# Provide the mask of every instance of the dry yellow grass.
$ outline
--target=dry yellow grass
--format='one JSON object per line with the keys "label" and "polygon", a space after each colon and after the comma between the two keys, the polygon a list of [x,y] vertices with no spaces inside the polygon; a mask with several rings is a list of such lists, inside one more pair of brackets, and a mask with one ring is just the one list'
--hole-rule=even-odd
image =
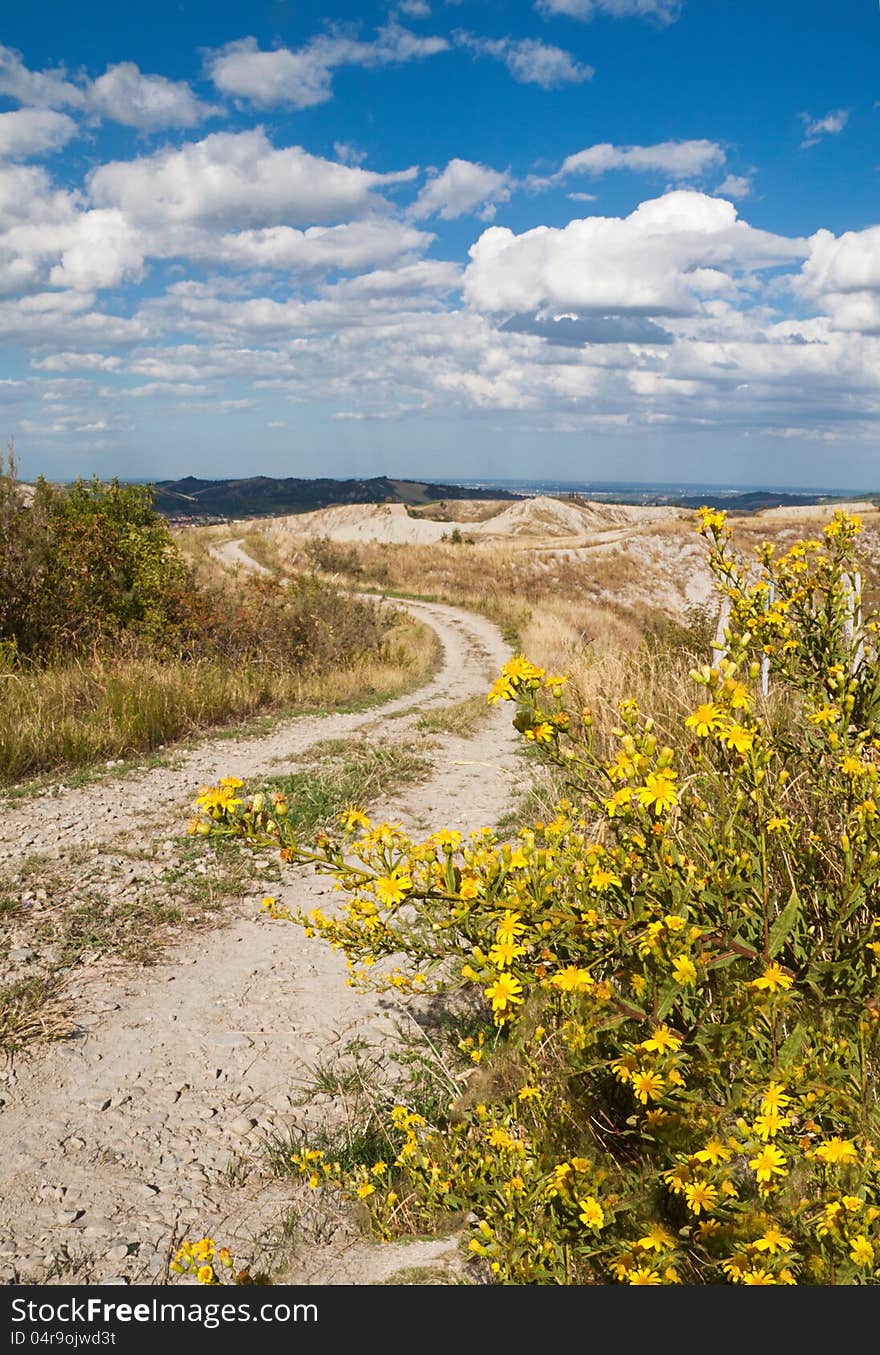
{"label": "dry yellow grass", "polygon": [[301,669],[251,662],[234,665],[220,659],[174,661],[143,658],[91,658],[44,670],[0,674],[0,785],[9,785],[36,773],[65,768],[80,768],[99,760],[140,755],[200,731],[260,713],[332,709],[406,691],[432,671],[438,661],[435,632],[415,621],[402,617],[390,627],[379,651],[355,657],[335,668]]}
{"label": "dry yellow grass", "polygon": [[[273,523],[266,558],[275,568],[294,572],[313,568],[351,588],[375,588],[428,597],[484,613],[501,626],[510,643],[549,670],[569,673],[587,703],[611,709],[624,695],[633,695],[674,719],[693,694],[686,674],[694,662],[707,659],[717,606],[702,544],[691,518],[630,523],[584,538],[513,539],[431,544],[335,543],[283,533]],[[768,538],[783,547],[800,537],[820,534],[833,509],[824,506],[812,512],[733,517],[734,541],[746,555]],[[880,602],[876,581],[880,559],[880,513],[863,513],[864,590],[866,606]],[[196,530],[193,544],[204,553],[207,542],[246,534],[248,549],[261,558],[258,538],[269,524],[257,522]],[[487,512],[490,505],[473,505],[475,518]],[[434,515],[435,505],[420,511]],[[658,642],[664,651],[659,663]]]}
{"label": "dry yellow grass", "polygon": [[568,668],[589,649],[599,652],[628,650],[639,643],[649,606],[640,595],[628,603],[621,589],[638,584],[643,573],[638,560],[615,547],[610,555],[597,554],[587,562],[557,552],[549,559],[543,548],[512,543],[440,544],[427,545],[364,543],[329,546],[324,553],[312,542],[290,536],[287,540],[287,569],[298,570],[323,559],[329,576],[354,587],[377,587],[400,593],[427,597],[484,613],[501,626],[510,642],[524,649],[549,668]]}

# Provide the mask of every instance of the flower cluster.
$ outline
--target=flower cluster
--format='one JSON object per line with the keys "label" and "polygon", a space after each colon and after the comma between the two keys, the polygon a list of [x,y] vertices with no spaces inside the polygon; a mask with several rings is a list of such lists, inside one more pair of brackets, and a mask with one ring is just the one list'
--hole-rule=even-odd
{"label": "flower cluster", "polygon": [[199,1283],[207,1285],[218,1285],[222,1283],[221,1275],[225,1273],[228,1280],[234,1265],[230,1251],[225,1247],[217,1248],[213,1239],[205,1237],[194,1243],[184,1242],[178,1250],[170,1266],[171,1272],[178,1275],[188,1274],[195,1276]]}
{"label": "flower cluster", "polygon": [[[352,1166],[308,1148],[292,1164],[314,1188],[330,1186],[361,1203],[382,1236],[451,1216],[470,1216],[467,1253],[495,1279],[510,1283],[877,1283],[880,1279],[877,1077],[880,1070],[880,789],[880,664],[873,646],[875,619],[856,616],[852,603],[857,521],[838,514],[819,542],[801,543],[780,556],[762,547],[756,571],[734,557],[724,514],[708,508],[698,516],[718,582],[732,600],[724,653],[690,673],[698,695],[667,742],[634,699],[620,704],[613,727],[601,729],[567,682],[518,655],[505,665],[488,698],[512,704],[516,728],[559,773],[565,792],[551,820],[524,828],[509,842],[483,827],[466,837],[443,829],[420,841],[354,807],[307,847],[293,839],[284,806],[228,780],[201,793],[195,831],[243,838],[332,876],[340,892],[332,907],[304,912],[267,897],[264,907],[342,952],[354,983],[385,984],[407,993],[465,984],[481,1001],[485,1020],[458,1040],[460,1097],[442,1117],[402,1103],[389,1115],[387,1155]],[[769,701],[762,693],[761,668],[767,660],[774,680]]]}

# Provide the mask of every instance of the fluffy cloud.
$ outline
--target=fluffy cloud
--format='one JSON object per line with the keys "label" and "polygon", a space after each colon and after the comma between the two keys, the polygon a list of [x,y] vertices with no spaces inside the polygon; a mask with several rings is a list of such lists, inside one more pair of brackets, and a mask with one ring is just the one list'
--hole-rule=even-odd
{"label": "fluffy cloud", "polygon": [[8,47],[0,45],[0,93],[29,105],[41,107],[83,107],[85,96],[81,88],[69,81],[64,67],[38,72],[30,71],[24,64],[20,53]]}
{"label": "fluffy cloud", "polygon": [[600,176],[612,170],[627,170],[633,172],[661,172],[675,179],[696,177],[724,164],[726,154],[717,143],[703,139],[690,140],[674,140],[648,145],[619,146],[609,143],[598,143],[566,157],[555,178],[560,179],[579,173]]}
{"label": "fluffy cloud", "polygon": [[673,23],[679,16],[682,5],[681,0],[536,0],[535,8],[546,17],[563,16],[586,20],[591,19],[601,12],[613,17],[638,17],[651,18],[662,23]]}
{"label": "fluffy cloud", "polygon": [[342,301],[357,299],[367,299],[420,296],[424,299],[430,293],[446,294],[458,288],[460,281],[461,271],[458,265],[440,260],[423,260],[393,269],[377,270],[322,288],[323,295]]}
{"label": "fluffy cloud", "polygon": [[19,159],[56,150],[65,145],[77,132],[77,125],[68,115],[45,108],[26,108],[0,114],[0,159]]}
{"label": "fluffy cloud", "polygon": [[736,294],[736,277],[744,271],[791,262],[806,254],[805,244],[757,230],[739,220],[732,203],[691,191],[679,190],[642,204],[627,218],[592,217],[573,221],[563,229],[540,227],[518,236],[506,228],[492,227],[484,233],[470,250],[471,261],[464,276],[464,295],[469,304],[482,312],[523,314],[546,308],[576,314],[671,316],[695,313],[705,297]]}
{"label": "fluffy cloud", "polygon": [[311,107],[328,101],[332,96],[330,67],[317,59],[308,50],[295,52],[283,48],[273,51],[260,51],[255,38],[250,37],[228,44],[209,58],[207,68],[214,85],[223,94],[244,98],[263,108],[281,105],[297,108]]}
{"label": "fluffy cloud", "polygon": [[[37,293],[54,286],[69,294],[92,293],[142,279],[148,259],[179,259],[237,270],[268,270],[293,275],[303,282],[331,274],[397,267],[416,260],[434,240],[433,234],[392,215],[373,187],[412,178],[412,174],[381,176],[313,157],[298,148],[276,151],[260,131],[233,136],[221,135],[141,159],[105,165],[92,176],[92,207],[81,194],[54,189],[46,171],[35,166],[0,165],[0,295]],[[341,223],[298,228],[271,220],[316,220],[342,217]]]}
{"label": "fluffy cloud", "polygon": [[750,176],[728,174],[715,191],[718,195],[735,199],[741,199],[750,195],[752,191],[752,182]]}
{"label": "fluffy cloud", "polygon": [[381,28],[374,42],[365,42],[341,35],[320,36],[299,49],[260,50],[256,38],[248,37],[232,42],[207,56],[206,69],[216,88],[226,95],[243,98],[262,108],[284,105],[295,108],[307,108],[327,102],[332,96],[332,71],[339,66],[375,67],[425,58],[449,49],[445,38],[418,36],[394,21]]}
{"label": "fluffy cloud", "polygon": [[509,172],[500,172],[480,164],[457,158],[449,162],[444,170],[430,179],[422,189],[415,203],[410,210],[410,215],[417,219],[436,215],[443,219],[454,219],[481,208],[485,220],[494,216],[496,204],[509,201],[512,183]]}
{"label": "fluffy cloud", "polygon": [[301,275],[334,271],[355,271],[387,265],[407,256],[420,254],[433,240],[433,235],[395,221],[376,218],[328,227],[311,227],[305,230],[279,226],[214,236],[207,233],[182,241],[182,251],[190,257],[241,266],[290,271]]}
{"label": "fluffy cloud", "polygon": [[51,269],[49,280],[52,286],[89,292],[117,286],[122,282],[139,280],[143,272],[143,247],[138,233],[117,209],[83,212],[63,232],[60,262]]}
{"label": "fluffy cloud", "polygon": [[135,63],[128,61],[109,66],[106,72],[89,85],[87,93],[87,108],[93,113],[121,124],[149,131],[167,127],[191,127],[218,110],[199,102],[185,82],[174,82],[161,76],[143,74]]}
{"label": "fluffy cloud", "polygon": [[218,110],[199,102],[185,82],[174,82],[162,76],[143,74],[134,62],[128,61],[109,66],[103,75],[92,81],[80,73],[75,83],[68,79],[65,67],[41,71],[31,71],[24,64],[20,54],[12,49],[0,45],[0,93],[29,106],[27,110],[69,107],[91,115],[148,131],[169,127],[190,127]]}
{"label": "fluffy cloud", "polygon": [[837,238],[828,230],[821,230],[809,239],[809,255],[796,286],[796,291],[826,308],[835,329],[880,335],[880,227],[872,227],[859,232],[847,232]]}
{"label": "fluffy cloud", "polygon": [[99,167],[89,178],[89,190],[96,207],[120,208],[131,223],[151,226],[185,224],[219,227],[256,227],[283,224],[307,225],[330,223],[368,214],[379,203],[374,190],[414,178],[415,169],[387,174],[374,173],[313,156],[300,147],[274,148],[261,128],[241,133],[215,133],[202,140],[129,161],[112,162]]}
{"label": "fluffy cloud", "polygon": [[[115,286],[124,281],[141,277],[144,250],[137,231],[117,209],[84,211],[78,194],[55,189],[45,171],[37,166],[0,166],[0,292],[40,293],[48,286],[60,287],[72,307],[77,293],[89,296],[95,289]],[[22,305],[32,302],[34,297],[24,297]]]}
{"label": "fluffy cloud", "polygon": [[7,343],[19,343],[26,347],[43,345],[52,350],[70,350],[80,347],[90,352],[104,346],[129,345],[146,340],[152,332],[149,322],[141,316],[131,318],[105,314],[95,309],[95,297],[85,292],[51,292],[33,294],[0,304],[0,331]]}
{"label": "fluffy cloud", "polygon": [[562,48],[533,39],[487,39],[459,30],[453,35],[457,44],[479,56],[488,56],[503,62],[514,79],[520,83],[534,83],[546,89],[568,84],[578,84],[591,80],[595,72],[593,67],[580,63]]}

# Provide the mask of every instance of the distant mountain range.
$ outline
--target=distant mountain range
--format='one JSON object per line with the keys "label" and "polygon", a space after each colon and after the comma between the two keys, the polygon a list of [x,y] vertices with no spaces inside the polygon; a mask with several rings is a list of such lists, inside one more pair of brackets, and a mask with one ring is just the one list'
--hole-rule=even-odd
{"label": "distant mountain range", "polygon": [[467,487],[376,477],[365,479],[322,479],[276,478],[261,476],[230,480],[204,480],[189,476],[179,480],[155,482],[154,503],[157,510],[167,517],[176,519],[239,518],[299,513],[336,505],[384,502],[424,505],[446,499],[517,500],[523,496],[510,491],[487,487]]}
{"label": "distant mountain range", "polygon": [[[513,489],[490,483],[459,485],[395,479],[382,476],[360,479],[246,477],[239,479],[207,480],[189,476],[182,479],[159,481],[154,484],[154,507],[168,518],[178,520],[211,521],[303,513],[331,506],[399,502],[416,508],[445,500],[479,500],[514,501],[532,497],[537,490],[524,482]],[[617,492],[588,486],[557,486],[539,491],[563,499],[696,507],[709,503],[736,513],[750,513],[773,507],[794,507],[834,502],[837,495],[764,489],[687,492],[666,487],[621,486]]]}

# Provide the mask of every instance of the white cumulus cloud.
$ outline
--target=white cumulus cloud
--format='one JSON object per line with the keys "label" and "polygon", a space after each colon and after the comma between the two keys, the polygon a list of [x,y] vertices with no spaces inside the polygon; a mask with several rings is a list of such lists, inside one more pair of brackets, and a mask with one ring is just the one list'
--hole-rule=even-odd
{"label": "white cumulus cloud", "polygon": [[221,228],[327,224],[364,215],[377,205],[376,189],[414,178],[415,169],[386,174],[374,173],[317,157],[298,146],[274,148],[261,128],[239,133],[214,133],[201,140],[128,161],[109,162],[96,169],[89,178],[89,191],[95,206],[119,208],[133,224],[196,224]]}
{"label": "white cumulus cloud", "polygon": [[444,170],[432,177],[422,189],[409,214],[416,219],[437,215],[442,219],[454,219],[479,209],[486,220],[494,216],[496,204],[509,201],[512,183],[509,172],[500,172],[484,165],[455,157]]}
{"label": "white cumulus cloud", "polygon": [[283,270],[304,274],[359,270],[387,266],[406,256],[421,254],[433,239],[433,235],[396,221],[378,218],[325,227],[310,227],[302,231],[285,225],[216,236],[206,232],[197,238],[183,241],[188,257],[247,267]]}
{"label": "white cumulus cloud", "polygon": [[13,98],[24,104],[41,107],[82,107],[85,99],[82,89],[67,78],[67,70],[63,67],[32,72],[24,64],[21,54],[13,49],[0,45],[0,94]]}
{"label": "white cumulus cloud", "polygon": [[87,93],[87,105],[90,111],[118,123],[149,131],[167,127],[192,127],[217,110],[201,103],[186,83],[172,81],[162,76],[143,74],[134,62],[126,61],[108,67],[105,73],[90,84]]}
{"label": "white cumulus cloud", "polygon": [[0,114],[0,159],[18,159],[41,154],[61,148],[77,133],[77,124],[68,115],[46,108],[24,108]]}
{"label": "white cumulus cloud", "polygon": [[574,314],[678,316],[696,313],[705,297],[736,294],[736,278],[744,272],[796,260],[806,255],[806,244],[758,230],[739,220],[732,203],[692,191],[678,190],[642,204],[626,218],[596,216],[570,222],[564,229],[540,227],[518,236],[506,228],[493,227],[484,232],[470,250],[471,261],[464,275],[464,295],[470,305],[481,312],[519,314],[544,310]]}
{"label": "white cumulus cloud", "polygon": [[125,281],[139,280],[143,271],[143,247],[138,233],[117,209],[89,211],[79,215],[64,233],[60,262],[51,269],[49,281],[53,286],[70,288],[80,291],[90,291],[116,286]]}
{"label": "white cumulus cloud", "polygon": [[736,199],[741,199],[750,195],[752,191],[752,181],[750,175],[740,175],[728,174],[715,191],[720,196]]}
{"label": "white cumulus cloud", "polygon": [[675,179],[695,177],[724,164],[725,152],[716,142],[704,139],[672,140],[646,145],[619,146],[611,143],[595,144],[566,157],[555,178],[564,178],[577,173],[599,176],[613,170],[664,173]]}
{"label": "white cumulus cloud", "polygon": [[432,36],[422,37],[393,21],[380,28],[375,41],[367,42],[340,34],[321,35],[298,49],[261,50],[255,37],[244,37],[208,54],[205,69],[218,90],[227,95],[245,99],[259,107],[265,108],[283,105],[295,108],[305,108],[322,104],[332,98],[332,71],[341,66],[377,67],[431,57],[449,48],[446,38]]}
{"label": "white cumulus cloud", "polygon": [[122,360],[117,356],[98,353],[61,351],[44,358],[31,360],[31,366],[37,369],[57,372],[78,371],[113,371],[118,369]]}
{"label": "white cumulus cloud", "polygon": [[795,289],[802,295],[821,304],[828,312],[833,328],[880,335],[880,225],[856,232],[847,232],[838,237],[828,230],[820,230],[809,239],[809,255]]}

